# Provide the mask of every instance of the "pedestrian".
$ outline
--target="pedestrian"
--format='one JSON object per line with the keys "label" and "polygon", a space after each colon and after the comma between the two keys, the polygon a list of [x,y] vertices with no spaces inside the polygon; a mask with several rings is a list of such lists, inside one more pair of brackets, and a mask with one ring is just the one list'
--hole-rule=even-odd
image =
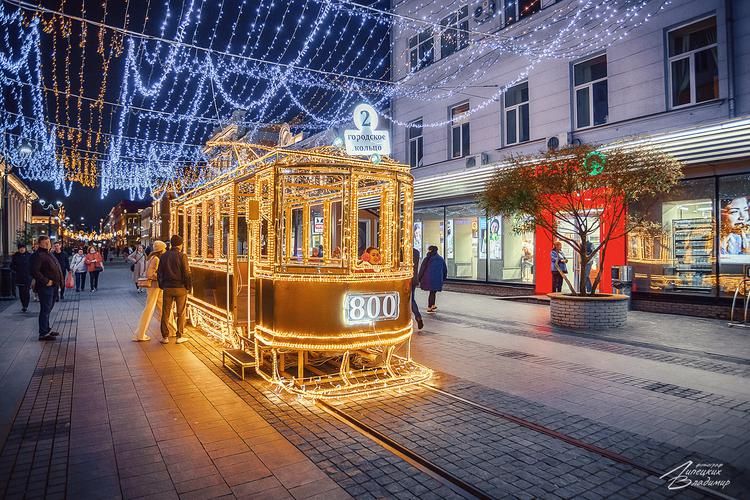
{"label": "pedestrian", "polygon": [[[37,255],[38,245],[35,240],[32,244],[32,249],[30,258],[30,262],[33,269],[33,263]],[[39,302],[38,294],[37,294],[35,285],[35,281],[32,274],[31,288],[34,302]]]}
{"label": "pedestrian", "polygon": [[13,254],[11,262],[11,268],[14,273],[15,284],[18,290],[22,308],[22,312],[26,312],[28,308],[30,300],[30,289],[32,281],[31,270],[31,254],[27,252],[27,246],[22,243],[17,245],[17,252]]}
{"label": "pedestrian", "polygon": [[85,261],[86,257],[83,248],[78,248],[76,253],[73,257],[71,263],[71,269],[75,277],[75,284],[76,292],[79,292],[85,289],[87,266]]}
{"label": "pedestrian", "polygon": [[170,240],[171,247],[160,260],[158,271],[158,283],[163,292],[163,299],[161,315],[161,344],[169,344],[169,326],[173,305],[176,304],[177,327],[176,332],[177,339],[175,343],[179,344],[189,341],[183,335],[185,330],[187,295],[192,290],[192,278],[187,256],[182,251],[183,238],[178,235],[173,235]]}
{"label": "pedestrian", "polygon": [[104,246],[103,245],[101,254],[102,252],[103,261],[107,261],[109,250],[107,246]]}
{"label": "pedestrian", "polygon": [[413,275],[411,285],[411,306],[413,314],[418,326],[418,330],[422,330],[423,326],[423,320],[416,301],[415,292],[418,285],[419,277],[419,271],[418,273],[420,258],[420,251],[413,247]]}
{"label": "pedestrian", "polygon": [[586,246],[586,253],[588,260],[585,267],[585,285],[587,293],[592,293],[592,288],[591,273],[594,267],[595,262],[594,251],[594,246],[591,241],[587,241]]}
{"label": "pedestrian", "polygon": [[144,277],[146,269],[146,256],[142,245],[138,245],[134,251],[127,257],[127,261],[131,263],[130,267],[133,281],[136,287],[137,293],[141,293],[142,289],[138,287],[138,280],[143,277]]}
{"label": "pedestrian", "polygon": [[57,260],[60,266],[61,270],[63,274],[63,281],[60,285],[59,294],[60,301],[64,300],[65,284],[67,274],[70,270],[70,260],[68,255],[62,248],[61,242],[55,242],[53,246],[53,255]]}
{"label": "pedestrian", "polygon": [[550,255],[551,261],[552,287],[552,293],[562,292],[563,274],[567,274],[567,260],[562,251],[562,243],[559,241],[555,241]]}
{"label": "pedestrian", "polygon": [[89,274],[90,286],[90,290],[92,293],[97,291],[99,275],[104,270],[102,256],[93,245],[89,246],[85,261]]}
{"label": "pedestrian", "polygon": [[133,341],[147,341],[151,338],[145,334],[150,322],[157,304],[161,298],[163,293],[158,284],[158,271],[160,262],[160,258],[166,251],[166,244],[160,240],[156,240],[153,244],[153,248],[149,256],[144,276],[139,282],[140,286],[147,291],[147,297],[145,306],[140,318],[139,324],[134,336]]}
{"label": "pedestrian", "polygon": [[419,274],[419,282],[422,290],[429,291],[427,312],[434,312],[437,310],[436,301],[436,293],[442,290],[443,283],[447,276],[447,267],[443,258],[439,255],[437,246],[432,245],[428,247],[428,253],[422,263]]}
{"label": "pedestrian", "polygon": [[43,235],[38,238],[38,248],[35,257],[32,262],[32,275],[35,281],[35,289],[39,297],[40,304],[39,323],[39,340],[42,341],[54,340],[59,333],[52,330],[49,321],[50,314],[54,306],[56,293],[57,289],[64,281],[61,268],[57,259],[50,254],[50,241],[48,236]]}

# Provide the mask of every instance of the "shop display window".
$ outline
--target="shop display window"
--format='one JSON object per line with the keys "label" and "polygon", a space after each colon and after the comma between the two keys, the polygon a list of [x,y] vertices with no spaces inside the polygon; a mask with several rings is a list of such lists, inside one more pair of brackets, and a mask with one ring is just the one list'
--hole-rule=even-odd
{"label": "shop display window", "polygon": [[413,245],[420,253],[422,259],[425,255],[429,246],[434,245],[438,247],[438,252],[444,256],[444,207],[437,207],[435,208],[415,209],[413,224],[414,228]]}
{"label": "shop display window", "polygon": [[[512,217],[496,215],[488,218],[486,232],[482,239],[486,241],[486,251],[488,259],[488,281],[507,281],[527,283],[534,283],[534,233],[524,233],[520,234],[514,231]],[[481,248],[480,246],[480,258],[482,258]]]}
{"label": "shop display window", "polygon": [[478,280],[484,281],[486,277],[486,265],[487,253],[485,238],[480,239],[480,235],[486,235],[487,221],[484,211],[481,210],[474,204],[446,207],[445,214],[445,251],[444,256],[448,269],[448,278],[455,279]]}
{"label": "shop display window", "polygon": [[628,240],[628,260],[634,271],[634,292],[704,295],[713,296],[716,292],[715,214],[715,178],[683,181],[674,189],[657,203],[641,203],[631,206],[631,214],[637,217],[644,217],[650,224],[644,229],[630,234]]}
{"label": "shop display window", "polygon": [[729,176],[719,178],[719,249],[720,293],[724,296],[733,295],[737,287],[750,269],[750,212],[748,208],[748,197],[750,193],[750,175]]}

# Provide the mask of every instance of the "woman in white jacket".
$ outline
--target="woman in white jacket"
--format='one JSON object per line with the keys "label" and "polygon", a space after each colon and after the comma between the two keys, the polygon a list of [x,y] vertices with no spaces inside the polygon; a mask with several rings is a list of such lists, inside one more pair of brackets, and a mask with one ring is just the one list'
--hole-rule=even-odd
{"label": "woman in white jacket", "polygon": [[133,265],[131,265],[132,273],[132,278],[138,292],[139,294],[142,289],[138,287],[138,279],[145,277],[147,265],[147,258],[142,245],[137,245],[136,249],[127,257],[127,261]]}
{"label": "woman in white jacket", "polygon": [[87,272],[87,266],[85,262],[85,254],[83,248],[79,248],[71,261],[71,269],[74,273],[75,277],[76,292],[79,292],[85,289],[86,276]]}
{"label": "woman in white jacket", "polygon": [[144,277],[141,280],[141,288],[144,288],[147,292],[146,302],[133,341],[147,341],[151,338],[145,334],[154,312],[155,308],[161,297],[163,291],[158,287],[157,276],[160,258],[166,250],[166,244],[158,240],[153,243],[153,249],[146,264]]}

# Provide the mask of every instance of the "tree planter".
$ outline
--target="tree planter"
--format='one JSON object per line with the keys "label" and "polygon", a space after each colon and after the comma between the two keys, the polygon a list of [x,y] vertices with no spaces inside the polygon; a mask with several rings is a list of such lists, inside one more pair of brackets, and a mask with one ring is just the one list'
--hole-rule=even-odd
{"label": "tree planter", "polygon": [[621,327],[626,324],[629,297],[624,295],[597,294],[596,296],[576,296],[559,293],[549,293],[550,301],[551,321],[553,325],[576,329],[597,330]]}

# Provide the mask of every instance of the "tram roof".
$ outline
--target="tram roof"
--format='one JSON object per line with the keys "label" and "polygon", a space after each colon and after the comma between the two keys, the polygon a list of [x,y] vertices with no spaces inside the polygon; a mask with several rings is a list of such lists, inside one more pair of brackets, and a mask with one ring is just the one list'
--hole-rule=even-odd
{"label": "tram roof", "polygon": [[409,167],[395,161],[388,157],[383,157],[378,165],[368,159],[348,155],[343,148],[332,146],[321,146],[303,149],[295,149],[291,147],[283,148],[229,141],[211,141],[208,146],[231,148],[240,162],[238,166],[183,194],[175,199],[179,202],[202,193],[225,186],[230,183],[249,178],[262,170],[282,166],[330,166],[347,167],[395,173],[409,173]]}

